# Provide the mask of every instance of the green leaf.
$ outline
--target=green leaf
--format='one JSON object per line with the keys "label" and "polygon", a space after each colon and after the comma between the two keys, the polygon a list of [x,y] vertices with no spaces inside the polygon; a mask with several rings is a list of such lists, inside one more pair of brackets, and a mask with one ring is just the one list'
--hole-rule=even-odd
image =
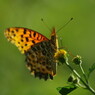
{"label": "green leaf", "polygon": [[68,94],[77,88],[77,86],[73,85],[69,85],[71,86],[59,87],[57,88],[58,92],[62,95],[67,95]]}
{"label": "green leaf", "polygon": [[91,73],[95,70],[95,63],[93,64],[92,65],[89,69],[88,76],[89,79]]}

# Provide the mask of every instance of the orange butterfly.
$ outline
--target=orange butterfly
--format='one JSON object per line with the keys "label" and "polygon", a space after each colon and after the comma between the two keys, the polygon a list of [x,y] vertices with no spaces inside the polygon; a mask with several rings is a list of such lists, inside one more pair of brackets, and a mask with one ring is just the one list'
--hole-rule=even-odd
{"label": "orange butterfly", "polygon": [[57,39],[56,34],[54,27],[51,34],[51,38],[49,39],[41,34],[33,30],[27,29],[28,28],[13,27],[15,28],[10,28],[6,29],[6,31],[4,33],[7,39],[12,43],[16,45],[21,52],[22,53],[24,53],[26,57],[27,66],[30,71],[34,76],[35,74],[35,77],[39,77],[40,79],[42,78],[46,80],[49,79],[47,78],[53,79],[53,77],[56,73],[56,66],[57,62],[54,57],[55,53],[57,52],[58,44],[58,43]]}

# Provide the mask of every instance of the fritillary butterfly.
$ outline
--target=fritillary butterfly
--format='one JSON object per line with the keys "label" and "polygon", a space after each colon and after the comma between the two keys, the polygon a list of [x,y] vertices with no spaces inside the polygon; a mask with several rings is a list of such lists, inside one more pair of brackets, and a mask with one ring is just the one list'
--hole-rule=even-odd
{"label": "fritillary butterfly", "polygon": [[57,42],[55,29],[53,28],[51,35],[51,38],[49,39],[43,35],[33,30],[28,29],[26,28],[14,27],[12,28],[8,28],[4,33],[7,39],[12,43],[16,45],[21,52],[21,53],[25,54],[26,58],[27,66],[31,73],[32,74],[36,77],[39,77],[40,79],[44,78],[43,79],[47,80],[48,78],[53,79],[53,77],[56,73],[56,65],[57,63],[54,57],[54,56],[57,51],[58,46]]}

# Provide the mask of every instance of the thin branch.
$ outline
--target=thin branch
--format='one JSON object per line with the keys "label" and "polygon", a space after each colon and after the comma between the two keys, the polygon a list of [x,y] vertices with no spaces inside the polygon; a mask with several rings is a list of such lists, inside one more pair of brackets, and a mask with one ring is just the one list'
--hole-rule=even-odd
{"label": "thin branch", "polygon": [[81,64],[79,65],[83,75],[86,82],[88,85],[88,81],[85,73],[83,68]]}
{"label": "thin branch", "polygon": [[87,89],[95,95],[95,91],[91,86],[86,83],[85,82],[81,77],[76,70],[74,70],[69,64],[67,59],[65,63],[67,66],[67,68],[68,66],[70,70],[77,76]]}

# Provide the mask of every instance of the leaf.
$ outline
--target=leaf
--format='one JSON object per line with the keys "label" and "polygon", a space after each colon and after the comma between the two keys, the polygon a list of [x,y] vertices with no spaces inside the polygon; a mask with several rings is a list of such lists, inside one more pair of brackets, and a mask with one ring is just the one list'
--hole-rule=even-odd
{"label": "leaf", "polygon": [[89,79],[91,73],[95,70],[95,63],[93,64],[92,65],[89,69],[88,76]]}
{"label": "leaf", "polygon": [[59,87],[57,88],[58,92],[62,95],[67,95],[68,94],[77,88],[77,86],[73,85],[69,85],[71,86]]}

